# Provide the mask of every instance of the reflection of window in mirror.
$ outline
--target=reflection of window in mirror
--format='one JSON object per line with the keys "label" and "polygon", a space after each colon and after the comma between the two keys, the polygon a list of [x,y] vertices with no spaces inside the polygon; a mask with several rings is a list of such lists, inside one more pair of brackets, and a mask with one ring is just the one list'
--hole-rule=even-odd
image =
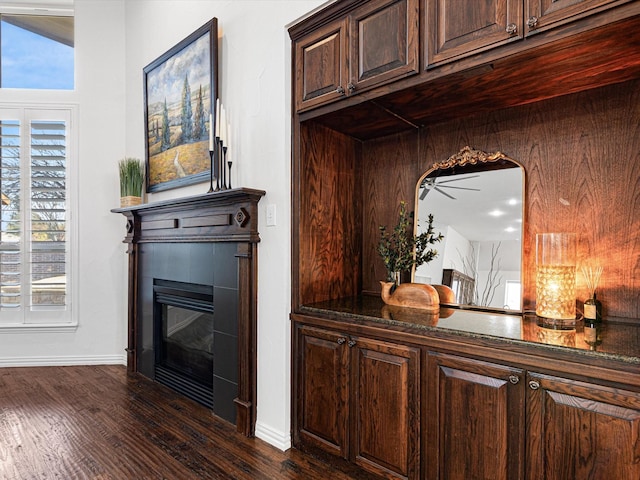
{"label": "reflection of window in mirror", "polygon": [[512,281],[508,280],[506,283],[505,291],[504,308],[511,310],[519,310],[521,303],[521,282],[517,281]]}

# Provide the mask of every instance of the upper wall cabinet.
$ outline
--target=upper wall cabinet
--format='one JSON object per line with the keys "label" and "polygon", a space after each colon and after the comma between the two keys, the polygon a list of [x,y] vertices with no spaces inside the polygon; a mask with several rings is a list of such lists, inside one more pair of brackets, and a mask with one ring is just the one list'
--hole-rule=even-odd
{"label": "upper wall cabinet", "polygon": [[544,31],[557,26],[604,10],[608,8],[630,2],[635,0],[525,0],[526,8],[526,34],[529,35]]}
{"label": "upper wall cabinet", "polygon": [[427,58],[426,63],[427,68],[458,59],[523,38],[631,1],[633,0],[468,0],[461,2],[453,2],[449,0],[426,0],[426,12],[425,33]]}
{"label": "upper wall cabinet", "polygon": [[295,44],[296,110],[302,111],[419,72],[419,0],[374,0],[365,4],[349,13],[346,17],[330,23],[297,40]]}
{"label": "upper wall cabinet", "polygon": [[313,107],[317,105],[335,100],[344,96],[346,81],[348,77],[346,20],[343,19],[328,25],[314,32],[296,43],[296,58],[295,65],[296,87],[296,109],[301,110]]}
{"label": "upper wall cabinet", "polygon": [[449,0],[427,0],[427,7],[426,12],[427,18],[425,31],[427,48],[427,67],[461,58],[494,47],[523,38],[523,29],[522,0],[477,0],[458,2],[453,2]]}

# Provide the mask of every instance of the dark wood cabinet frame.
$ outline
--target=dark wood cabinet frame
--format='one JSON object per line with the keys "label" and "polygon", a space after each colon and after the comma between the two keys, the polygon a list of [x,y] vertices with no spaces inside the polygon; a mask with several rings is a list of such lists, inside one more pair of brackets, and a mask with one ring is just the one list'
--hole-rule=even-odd
{"label": "dark wood cabinet frame", "polygon": [[[446,458],[448,438],[474,439],[464,422],[447,422],[454,412],[474,411],[488,438],[503,447],[499,478],[540,478],[579,457],[577,452],[551,448],[561,431],[588,456],[587,440],[574,441],[579,434],[565,426],[602,420],[593,439],[619,447],[620,459],[607,475],[617,478],[638,478],[632,452],[637,443],[631,434],[622,443],[614,430],[636,431],[640,381],[635,353],[630,362],[569,349],[461,335],[442,329],[413,332],[405,325],[388,326],[380,307],[358,310],[359,303],[379,296],[384,266],[376,250],[380,225],[393,225],[400,201],[414,199],[416,181],[425,170],[470,142],[477,148],[506,152],[523,163],[527,176],[523,264],[524,308],[531,311],[535,301],[535,270],[531,244],[532,232],[564,227],[582,232],[585,253],[606,244],[598,253],[613,276],[606,294],[609,314],[638,322],[637,286],[628,282],[638,246],[617,248],[637,234],[626,226],[634,224],[637,195],[619,186],[615,215],[593,194],[614,178],[617,186],[638,175],[629,169],[638,151],[628,139],[635,138],[627,125],[637,125],[636,93],[640,84],[640,2],[624,0],[467,2],[465,12],[444,0],[420,0],[417,22],[408,21],[418,36],[419,70],[357,88],[353,77],[354,51],[371,60],[370,65],[384,65],[389,52],[401,52],[405,36],[387,36],[388,31],[404,32],[402,23],[369,22],[364,28],[377,28],[380,34],[365,33],[377,41],[355,45],[359,32],[350,21],[369,8],[388,6],[386,19],[392,19],[396,2],[380,0],[337,0],[289,28],[292,44],[292,295],[292,439],[295,447],[329,458],[332,463],[350,462],[387,478],[458,478],[483,475],[470,455],[456,455],[473,474],[456,476],[460,466]],[[368,347],[378,342],[419,349],[419,381],[410,376],[402,389],[406,399],[418,388],[418,400],[408,403],[420,432],[400,429],[392,414],[398,403],[384,397],[368,416],[382,431],[393,432],[379,442],[373,455],[363,456],[354,437],[360,420],[353,408],[369,405],[370,397],[359,396],[360,381],[372,391],[387,392],[393,380],[380,372],[385,362],[376,362],[379,369],[363,368],[355,361],[360,340]],[[576,214],[550,200],[571,187],[575,205],[589,204],[593,218],[614,218],[589,231]],[[586,171],[580,188],[563,184],[565,172]],[[483,416],[487,398],[502,417],[501,438],[490,414]],[[412,444],[399,456],[403,462],[396,462],[395,450]],[[479,21],[493,15],[490,29]],[[561,478],[587,477],[570,471]],[[543,7],[551,2],[559,8],[555,13]],[[603,244],[604,229],[615,230]],[[545,408],[554,409],[554,418],[543,415]],[[353,305],[346,313],[334,304]],[[615,418],[618,407],[627,409],[625,415]],[[582,408],[593,399],[598,408]],[[438,416],[439,405],[448,408]],[[556,401],[558,392],[566,402]]]}

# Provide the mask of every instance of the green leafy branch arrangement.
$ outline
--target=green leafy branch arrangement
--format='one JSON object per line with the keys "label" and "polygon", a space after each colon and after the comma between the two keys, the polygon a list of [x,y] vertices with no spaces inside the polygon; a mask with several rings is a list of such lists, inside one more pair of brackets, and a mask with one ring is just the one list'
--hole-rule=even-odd
{"label": "green leafy branch arrangement", "polygon": [[437,256],[437,250],[428,247],[444,239],[441,233],[435,234],[433,223],[433,215],[429,214],[427,230],[419,235],[413,235],[413,212],[407,214],[405,201],[401,201],[399,219],[392,233],[387,233],[387,226],[380,226],[380,241],[378,247],[378,252],[382,258],[387,271],[389,281],[394,281],[394,273],[408,271],[415,265],[416,267],[429,262]]}

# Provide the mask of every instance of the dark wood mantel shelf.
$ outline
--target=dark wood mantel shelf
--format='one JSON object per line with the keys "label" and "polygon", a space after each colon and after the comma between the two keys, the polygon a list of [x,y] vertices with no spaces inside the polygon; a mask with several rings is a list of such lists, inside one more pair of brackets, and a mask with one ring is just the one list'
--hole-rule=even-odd
{"label": "dark wood mantel shelf", "polygon": [[110,211],[125,215],[129,221],[124,243],[135,243],[160,241],[198,241],[202,242],[221,241],[234,241],[259,242],[257,215],[257,204],[265,191],[245,188],[237,188],[211,193],[166,200],[123,208],[118,208]]}
{"label": "dark wood mantel shelf", "polygon": [[141,303],[144,293],[139,291],[143,275],[139,249],[145,243],[201,243],[234,242],[237,246],[236,257],[238,261],[238,394],[234,401],[236,408],[236,425],[238,431],[248,436],[253,436],[255,428],[256,393],[257,254],[257,244],[260,240],[258,230],[258,203],[265,191],[246,188],[237,188],[218,192],[161,201],[124,208],[117,208],[110,211],[126,216],[127,222],[124,243],[128,244],[128,331],[127,364],[129,372],[137,372],[141,361],[140,330],[143,319]]}

